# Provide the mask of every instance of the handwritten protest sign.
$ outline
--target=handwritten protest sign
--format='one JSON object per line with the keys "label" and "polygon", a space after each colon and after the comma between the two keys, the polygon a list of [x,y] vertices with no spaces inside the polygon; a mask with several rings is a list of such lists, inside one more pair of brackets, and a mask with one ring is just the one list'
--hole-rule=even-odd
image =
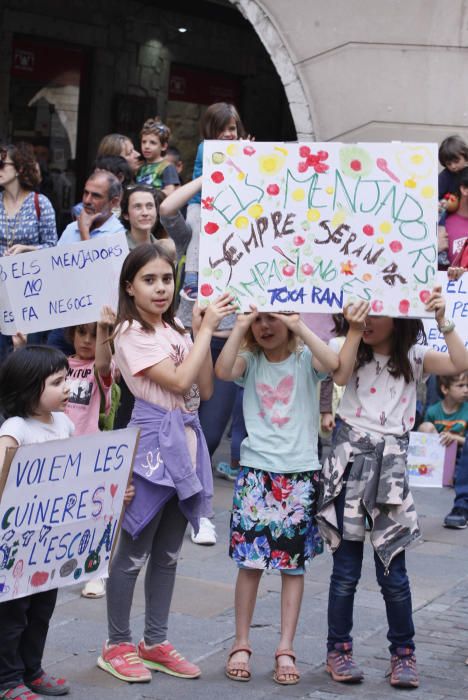
{"label": "handwritten protest sign", "polygon": [[98,576],[106,576],[113,545],[117,536],[125,489],[130,475],[139,429],[131,427],[124,430],[110,431],[64,440],[52,441],[8,450],[0,485],[0,602],[57,587],[62,587]]}
{"label": "handwritten protest sign", "polygon": [[337,143],[264,143],[235,141],[206,141],[204,145],[201,237],[200,250],[199,301],[205,305],[228,289],[244,311],[253,303],[261,310],[338,312],[347,298],[371,300],[372,313],[396,316],[425,316],[424,303],[430,292],[437,267],[437,153],[435,144],[403,143],[367,143],[352,145]]}
{"label": "handwritten protest sign", "polygon": [[0,257],[0,332],[6,335],[12,335],[18,331],[29,333],[97,321],[103,304],[116,308],[120,270],[128,251],[125,232],[103,236],[79,243],[53,247],[13,256]]}
{"label": "handwritten protest sign", "polygon": [[[446,272],[437,272],[437,281],[442,285],[442,292],[446,300],[446,317],[455,321],[457,332],[464,342],[466,347],[468,347],[468,272],[463,275],[458,281],[449,281]],[[428,343],[431,348],[437,351],[443,352],[447,352],[447,348],[445,336],[439,332],[435,319],[424,319],[424,325]]]}
{"label": "handwritten protest sign", "polygon": [[439,487],[452,485],[455,465],[457,445],[453,443],[446,447],[440,444],[440,435],[417,432],[410,432],[407,464],[410,486],[433,487]]}

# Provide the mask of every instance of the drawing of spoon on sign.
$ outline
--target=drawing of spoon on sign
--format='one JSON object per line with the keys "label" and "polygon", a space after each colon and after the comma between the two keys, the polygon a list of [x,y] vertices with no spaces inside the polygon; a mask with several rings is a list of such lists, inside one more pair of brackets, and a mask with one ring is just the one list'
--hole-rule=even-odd
{"label": "drawing of spoon on sign", "polygon": [[383,172],[389,176],[394,182],[399,183],[400,179],[390,170],[387,162],[385,158],[377,158],[376,163],[377,167]]}
{"label": "drawing of spoon on sign", "polygon": [[226,162],[227,165],[233,167],[238,173],[238,179],[244,179],[245,177],[245,173],[236,165],[232,159],[227,159]]}
{"label": "drawing of spoon on sign", "polygon": [[23,574],[24,564],[23,560],[18,560],[14,566],[12,574],[15,581],[13,592],[13,597],[16,597],[18,595],[19,585]]}

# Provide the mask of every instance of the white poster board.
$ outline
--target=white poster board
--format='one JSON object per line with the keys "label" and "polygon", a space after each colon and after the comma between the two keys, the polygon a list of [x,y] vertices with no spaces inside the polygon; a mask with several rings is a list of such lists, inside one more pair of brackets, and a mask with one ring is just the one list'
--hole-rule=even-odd
{"label": "white poster board", "polygon": [[[454,320],[458,335],[463,339],[466,347],[468,347],[468,271],[458,281],[449,281],[446,272],[437,272],[437,280],[442,286],[442,292],[446,300],[446,318]],[[435,319],[424,319],[424,325],[427,338],[428,344],[434,350],[442,352],[447,352],[447,346],[445,340],[445,336],[439,332]]]}
{"label": "white poster board", "polygon": [[53,588],[62,587],[94,578],[107,576],[110,557],[118,533],[124,494],[130,475],[139,432],[137,428],[131,427],[124,430],[101,432],[91,435],[30,445],[8,450],[0,481],[0,602]]}
{"label": "white poster board", "polygon": [[4,256],[0,258],[0,333],[11,335],[19,331],[25,334],[98,321],[102,305],[108,305],[116,309],[118,294],[118,284],[121,267],[129,250],[124,231],[114,234],[98,236],[88,241],[43,249],[14,256]]}
{"label": "white poster board", "polygon": [[410,487],[439,487],[452,485],[456,458],[457,445],[453,443],[447,447],[441,446],[439,434],[429,434],[414,431],[410,433],[407,464]]}
{"label": "white poster board", "polygon": [[338,313],[347,299],[363,299],[371,302],[372,314],[425,317],[424,304],[432,288],[437,265],[437,149],[435,144],[413,143],[265,143],[238,141],[204,141],[199,280],[199,302],[204,306],[228,289],[244,312],[253,304],[262,310]]}

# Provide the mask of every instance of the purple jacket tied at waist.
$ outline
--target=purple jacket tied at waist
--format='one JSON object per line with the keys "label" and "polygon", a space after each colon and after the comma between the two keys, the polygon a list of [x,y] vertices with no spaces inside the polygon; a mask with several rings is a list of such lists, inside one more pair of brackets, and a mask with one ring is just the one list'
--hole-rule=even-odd
{"label": "purple jacket tied at waist", "polygon": [[[177,495],[179,502],[179,508],[194,528],[198,532],[199,518],[206,513],[206,498],[213,493],[211,462],[197,413],[187,413],[177,409],[170,411],[140,399],[136,399],[130,424],[140,427],[140,438],[134,462],[133,478],[136,492],[132,501],[125,509],[122,526],[134,539],[155,516],[168,500]],[[185,425],[194,430],[197,441],[196,464],[194,468],[187,444]]]}

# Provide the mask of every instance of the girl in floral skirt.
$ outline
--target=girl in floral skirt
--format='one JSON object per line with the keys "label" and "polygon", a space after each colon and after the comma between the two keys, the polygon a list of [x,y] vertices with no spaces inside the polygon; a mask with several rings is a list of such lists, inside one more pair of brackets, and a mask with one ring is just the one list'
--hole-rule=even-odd
{"label": "girl in floral skirt", "polygon": [[252,651],[249,642],[249,632],[261,576],[264,569],[279,569],[282,576],[281,611],[281,636],[275,656],[274,680],[279,684],[290,685],[298,682],[300,677],[295,662],[293,644],[303,591],[305,563],[322,549],[316,530],[314,516],[320,465],[317,457],[318,419],[317,385],[325,372],[337,370],[339,357],[305,325],[297,314],[258,313],[254,306],[249,314],[240,314],[216,364],[216,374],[221,380],[235,381],[244,388],[243,410],[248,435],[241,445],[241,465],[235,488],[231,524],[230,555],[239,567],[235,593],[236,637],[226,665],[226,676],[235,681],[249,681],[251,676],[249,662]]}

